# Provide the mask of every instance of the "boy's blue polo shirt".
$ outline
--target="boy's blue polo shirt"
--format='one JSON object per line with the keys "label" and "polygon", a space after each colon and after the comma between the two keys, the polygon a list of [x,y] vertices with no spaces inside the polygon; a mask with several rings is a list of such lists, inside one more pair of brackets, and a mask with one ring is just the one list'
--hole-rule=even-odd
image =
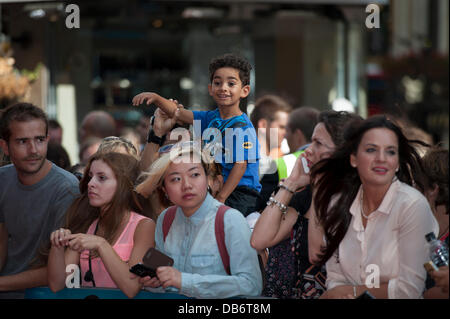
{"label": "boy's blue polo shirt", "polygon": [[[222,165],[222,173],[225,183],[235,162],[242,161],[247,161],[247,167],[245,172],[238,185],[239,186],[246,186],[254,189],[260,193],[261,185],[259,182],[259,145],[255,129],[245,113],[225,120],[221,119],[219,109],[211,111],[193,111],[194,121],[199,121],[201,125],[201,133],[194,131],[196,137],[201,136],[203,142],[208,143],[214,141],[221,144],[231,153],[222,153],[221,158],[215,158]],[[222,139],[221,141],[210,135],[213,129],[220,130]],[[194,130],[198,129],[194,122]]]}

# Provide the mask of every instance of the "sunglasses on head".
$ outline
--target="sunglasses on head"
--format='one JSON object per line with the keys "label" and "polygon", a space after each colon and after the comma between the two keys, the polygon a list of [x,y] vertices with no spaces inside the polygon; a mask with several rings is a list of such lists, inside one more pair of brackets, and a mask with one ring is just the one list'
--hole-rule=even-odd
{"label": "sunglasses on head", "polygon": [[189,148],[196,149],[200,149],[200,144],[196,141],[185,141],[183,142],[179,142],[177,143],[164,145],[158,149],[158,153],[161,154],[168,153],[173,149],[180,149]]}
{"label": "sunglasses on head", "polygon": [[[181,149],[186,148],[201,149],[200,147],[200,143],[196,141],[183,141],[185,142],[181,142],[170,144],[164,145],[158,149],[158,153],[161,154],[167,153],[171,151],[172,149],[179,148]],[[224,147],[223,147],[221,143],[206,143],[203,148],[209,152],[211,156],[214,156],[218,151],[222,151],[226,154],[228,154],[229,150]]]}
{"label": "sunglasses on head", "polygon": [[118,141],[120,141],[126,144],[131,148],[135,149],[135,146],[128,140],[124,138],[115,136],[111,136],[103,138],[103,142]]}

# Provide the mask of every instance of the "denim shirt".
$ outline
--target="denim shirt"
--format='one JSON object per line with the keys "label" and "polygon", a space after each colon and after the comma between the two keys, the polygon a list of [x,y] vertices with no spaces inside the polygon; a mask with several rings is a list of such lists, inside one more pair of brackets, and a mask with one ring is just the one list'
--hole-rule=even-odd
{"label": "denim shirt", "polygon": [[262,282],[257,253],[250,245],[251,231],[243,215],[238,211],[231,208],[226,211],[224,219],[225,242],[230,259],[231,276],[226,273],[218,248],[215,236],[215,216],[221,204],[208,193],[205,200],[199,209],[190,218],[184,215],[181,208],[177,208],[176,215],[164,243],[163,239],[162,224],[167,210],[163,211],[157,221],[155,238],[157,249],[174,259],[174,268],[181,272],[181,286],[180,293],[190,297],[203,298],[226,298],[236,296],[259,296],[262,289]]}

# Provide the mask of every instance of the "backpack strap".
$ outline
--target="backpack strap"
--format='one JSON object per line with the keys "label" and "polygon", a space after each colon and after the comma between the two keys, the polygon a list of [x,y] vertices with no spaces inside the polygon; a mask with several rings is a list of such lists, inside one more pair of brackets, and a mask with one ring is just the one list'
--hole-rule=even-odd
{"label": "backpack strap", "polygon": [[230,266],[230,259],[227,250],[225,242],[224,219],[225,212],[231,207],[221,205],[218,210],[216,215],[215,222],[215,234],[218,247],[219,251],[225,270],[229,276],[231,275]]}
{"label": "backpack strap", "polygon": [[163,241],[165,242],[167,236],[175,217],[176,213],[177,206],[172,206],[170,207],[169,207],[164,216],[162,227],[163,233]]}
{"label": "backpack strap", "polygon": [[[225,213],[230,207],[221,204],[216,214],[215,221],[215,234],[218,247],[222,262],[226,271],[228,275],[231,275],[230,266],[230,260],[228,252],[226,247],[225,240],[224,221],[224,217]],[[170,206],[164,215],[162,228],[163,232],[163,240],[165,241],[175,217],[177,206]]]}

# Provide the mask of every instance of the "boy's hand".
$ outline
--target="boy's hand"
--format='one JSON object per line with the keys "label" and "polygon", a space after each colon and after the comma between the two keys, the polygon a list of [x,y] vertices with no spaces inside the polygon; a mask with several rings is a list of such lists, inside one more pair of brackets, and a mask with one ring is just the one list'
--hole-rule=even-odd
{"label": "boy's hand", "polygon": [[175,118],[177,124],[182,125],[185,123],[181,121],[179,119],[180,110],[185,108],[184,107],[180,102],[179,104],[178,100],[168,99],[173,102],[174,102],[177,108],[174,114],[173,118]]}
{"label": "boy's hand", "polygon": [[151,92],[144,92],[135,96],[132,101],[133,106],[138,106],[146,102],[147,100],[146,104],[148,105],[154,102],[155,98],[156,98],[156,94]]}
{"label": "boy's hand", "polygon": [[144,103],[148,105],[153,103],[171,118],[175,118],[180,124],[192,124],[194,119],[193,113],[192,111],[184,110],[183,106],[176,101],[172,100],[166,99],[155,93],[151,92],[144,92],[137,95],[133,98],[132,103],[134,106],[138,106]]}

